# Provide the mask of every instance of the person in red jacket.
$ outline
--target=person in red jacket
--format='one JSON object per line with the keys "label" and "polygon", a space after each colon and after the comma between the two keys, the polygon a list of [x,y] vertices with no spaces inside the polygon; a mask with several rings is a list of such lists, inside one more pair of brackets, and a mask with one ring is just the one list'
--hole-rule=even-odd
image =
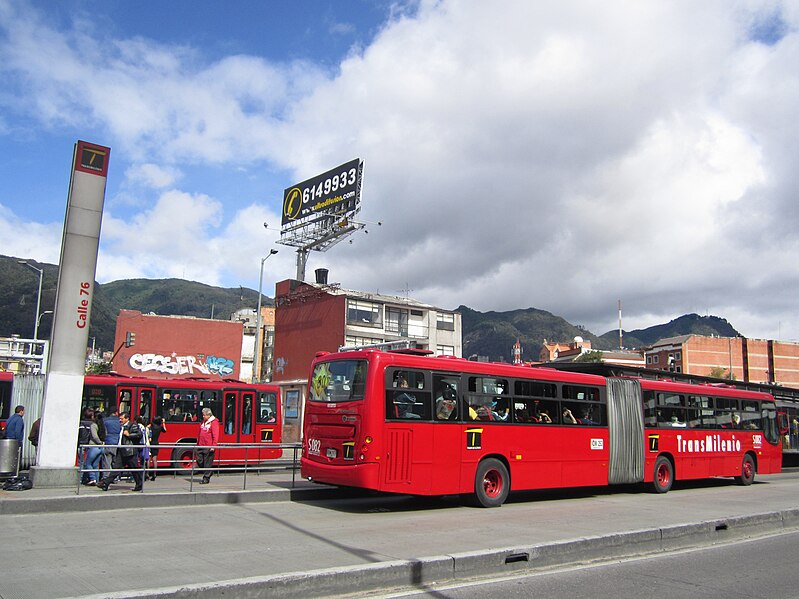
{"label": "person in red jacket", "polygon": [[213,414],[211,408],[202,408],[202,421],[199,432],[196,453],[199,470],[203,473],[203,477],[199,484],[208,484],[212,475],[211,467],[214,459],[215,447],[218,443],[219,435],[219,421]]}

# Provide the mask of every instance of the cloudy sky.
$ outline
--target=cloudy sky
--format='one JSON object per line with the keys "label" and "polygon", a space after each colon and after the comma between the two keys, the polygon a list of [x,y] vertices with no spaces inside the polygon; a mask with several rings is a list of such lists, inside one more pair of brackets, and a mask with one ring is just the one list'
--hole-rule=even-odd
{"label": "cloudy sky", "polygon": [[533,307],[550,311],[599,335],[618,326],[617,301],[623,301],[625,330],[661,324],[688,312],[724,317],[745,336],[799,341],[799,189],[799,3],[771,1],[634,1],[426,0],[170,1],[38,2],[0,0],[0,253],[57,264],[73,146],[78,138],[112,147],[97,277],[100,282],[129,278],[183,278],[226,287],[258,287],[260,259],[274,248],[280,251],[265,264],[264,291],[272,296],[275,281],[295,276],[295,249],[278,243],[283,189],[357,157],[364,161],[361,221],[372,224],[326,252],[310,254],[307,273],[324,266],[342,287],[412,297],[449,309],[463,304],[482,311]]}

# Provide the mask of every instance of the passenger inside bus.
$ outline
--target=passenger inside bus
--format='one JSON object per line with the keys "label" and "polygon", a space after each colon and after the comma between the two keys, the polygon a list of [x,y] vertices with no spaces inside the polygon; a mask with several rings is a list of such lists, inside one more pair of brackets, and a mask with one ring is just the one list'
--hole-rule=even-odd
{"label": "passenger inside bus", "polygon": [[[399,391],[395,393],[394,402],[398,417],[402,419],[419,419],[422,417],[414,411],[416,400],[415,396],[405,391]],[[409,389],[408,380],[397,372],[398,378],[395,382],[397,387],[401,389]]]}
{"label": "passenger inside bus", "polygon": [[[508,399],[497,398],[492,402],[491,409],[491,415],[493,420],[502,421],[507,421],[509,416],[510,411],[508,405]],[[498,405],[500,400],[501,400],[504,407]]]}
{"label": "passenger inside bus", "polygon": [[440,393],[436,400],[436,409],[435,414],[437,420],[455,420],[457,417],[457,413],[456,409],[457,405],[457,400],[455,392],[447,384],[445,387],[441,388]]}

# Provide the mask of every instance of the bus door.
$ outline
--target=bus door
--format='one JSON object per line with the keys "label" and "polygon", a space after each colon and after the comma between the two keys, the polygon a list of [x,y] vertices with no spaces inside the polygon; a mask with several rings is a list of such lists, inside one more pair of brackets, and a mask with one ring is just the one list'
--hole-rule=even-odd
{"label": "bus door", "polygon": [[134,416],[132,412],[135,405],[134,399],[135,397],[135,388],[132,386],[120,384],[117,388],[117,406],[119,413],[126,412],[133,418]]}
{"label": "bus door", "polygon": [[463,390],[460,383],[460,375],[435,373],[432,378],[433,404],[432,481],[432,494],[446,494],[448,489],[461,488],[461,472],[463,468],[463,455],[469,451],[469,439],[475,439],[471,426],[468,422],[468,414],[464,415],[465,404]]}
{"label": "bus door", "polygon": [[[433,479],[432,458],[432,389],[430,373],[419,370],[400,368],[387,368],[385,375],[385,458],[381,463],[381,480],[383,489],[390,492],[428,493]],[[374,409],[379,409],[377,401]]]}
{"label": "bus door", "polygon": [[238,442],[239,419],[238,416],[238,395],[237,391],[225,390],[223,400],[224,404],[222,417],[220,418],[222,426],[221,431],[225,442]]}
{"label": "bus door", "polygon": [[138,387],[134,396],[135,398],[134,406],[131,412],[131,418],[142,417],[145,426],[151,423],[154,412],[154,406],[153,402],[155,395],[155,387]]}
{"label": "bus door", "polygon": [[278,414],[277,410],[278,392],[259,389],[255,392],[254,403],[254,442],[264,446],[258,452],[259,459],[278,458],[282,456],[282,449],[272,449],[271,446],[281,443],[281,430],[277,418]]}
{"label": "bus door", "polygon": [[256,443],[256,439],[254,423],[254,417],[255,395],[254,391],[250,390],[239,391],[240,419],[240,428],[238,442],[248,444],[252,444]]}

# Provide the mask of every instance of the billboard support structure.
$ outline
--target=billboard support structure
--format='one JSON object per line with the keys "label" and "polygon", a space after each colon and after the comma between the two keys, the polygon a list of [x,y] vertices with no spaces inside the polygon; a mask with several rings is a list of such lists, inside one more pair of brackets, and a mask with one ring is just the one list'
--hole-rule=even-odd
{"label": "billboard support structure", "polygon": [[364,223],[357,222],[351,219],[360,211],[360,201],[362,182],[363,160],[355,159],[336,168],[290,187],[284,191],[281,237],[277,243],[297,248],[297,280],[304,281],[307,259],[310,251],[326,251],[352,233],[365,227]]}

